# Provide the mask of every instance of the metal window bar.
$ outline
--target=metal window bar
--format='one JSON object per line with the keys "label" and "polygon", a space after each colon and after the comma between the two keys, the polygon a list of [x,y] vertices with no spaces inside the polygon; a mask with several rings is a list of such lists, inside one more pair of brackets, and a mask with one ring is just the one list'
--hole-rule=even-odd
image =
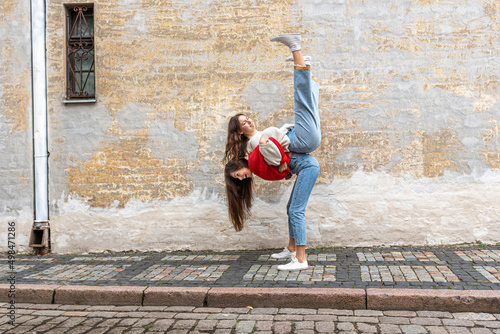
{"label": "metal window bar", "polygon": [[95,97],[95,70],[94,47],[93,12],[93,8],[86,6],[72,6],[67,8],[67,26],[68,30],[67,39],[67,98],[91,98]]}

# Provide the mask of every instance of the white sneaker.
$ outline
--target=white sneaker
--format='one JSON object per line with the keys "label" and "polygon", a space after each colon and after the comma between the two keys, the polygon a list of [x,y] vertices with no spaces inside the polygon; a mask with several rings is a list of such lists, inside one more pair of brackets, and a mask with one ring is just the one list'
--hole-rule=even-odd
{"label": "white sneaker", "polygon": [[279,42],[289,47],[292,52],[295,51],[301,50],[301,35],[299,34],[285,34],[281,35],[273,36],[270,40],[273,42]]}
{"label": "white sneaker", "polygon": [[308,269],[308,264],[307,260],[302,263],[300,263],[296,257],[292,257],[290,262],[284,265],[279,265],[277,268],[278,270],[295,271],[303,270]]}
{"label": "white sneaker", "polygon": [[290,252],[286,246],[283,251],[279,253],[275,253],[271,255],[271,258],[275,259],[279,259],[290,258],[295,257],[296,253],[297,252]]}
{"label": "white sneaker", "polygon": [[[311,66],[312,57],[310,56],[303,56],[306,66]],[[293,56],[290,56],[285,59],[285,60],[291,62],[293,61]]]}

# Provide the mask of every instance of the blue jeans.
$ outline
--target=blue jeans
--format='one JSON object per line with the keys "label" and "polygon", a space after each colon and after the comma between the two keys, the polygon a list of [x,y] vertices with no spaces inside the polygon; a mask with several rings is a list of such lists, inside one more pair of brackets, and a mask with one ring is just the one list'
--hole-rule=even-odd
{"label": "blue jeans", "polygon": [[294,70],[294,103],[295,125],[287,134],[291,142],[288,148],[291,153],[289,165],[291,172],[297,176],[287,207],[289,237],[295,239],[295,245],[306,245],[307,241],[305,210],[311,193],[320,171],[319,164],[315,158],[307,154],[313,151],[319,146],[321,139],[321,133],[318,107],[319,83],[311,77],[310,67],[298,67],[296,66]]}
{"label": "blue jeans", "polygon": [[289,232],[289,237],[295,239],[295,245],[306,245],[307,241],[305,211],[311,192],[319,174],[320,169],[318,161],[313,157],[307,154],[295,153],[291,153],[289,166],[292,173],[297,174],[297,178],[287,205],[288,224]]}
{"label": "blue jeans", "polygon": [[303,67],[295,66],[294,73],[294,103],[295,125],[287,134],[290,140],[290,144],[288,148],[289,152],[304,153],[310,153],[316,149],[320,144],[321,138],[321,134],[320,121],[318,107],[319,84],[311,75],[310,67]]}

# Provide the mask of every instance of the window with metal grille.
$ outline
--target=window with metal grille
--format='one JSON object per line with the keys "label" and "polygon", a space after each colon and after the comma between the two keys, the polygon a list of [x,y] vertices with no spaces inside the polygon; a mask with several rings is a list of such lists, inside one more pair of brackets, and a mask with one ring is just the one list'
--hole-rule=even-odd
{"label": "window with metal grille", "polygon": [[66,5],[66,98],[72,100],[87,100],[95,98],[95,71],[94,26],[94,13],[92,4],[79,4],[75,5]]}

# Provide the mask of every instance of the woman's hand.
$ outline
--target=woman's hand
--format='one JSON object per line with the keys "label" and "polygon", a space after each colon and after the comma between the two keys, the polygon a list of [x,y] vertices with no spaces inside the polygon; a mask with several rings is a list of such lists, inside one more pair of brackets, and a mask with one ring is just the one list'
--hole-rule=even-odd
{"label": "woman's hand", "polygon": [[286,171],[287,167],[287,163],[285,162],[281,164],[280,164],[278,168],[278,170],[280,173],[284,173],[282,172]]}
{"label": "woman's hand", "polygon": [[259,141],[259,145],[262,144],[266,144],[268,142],[269,138],[267,135],[263,134],[262,135]]}

